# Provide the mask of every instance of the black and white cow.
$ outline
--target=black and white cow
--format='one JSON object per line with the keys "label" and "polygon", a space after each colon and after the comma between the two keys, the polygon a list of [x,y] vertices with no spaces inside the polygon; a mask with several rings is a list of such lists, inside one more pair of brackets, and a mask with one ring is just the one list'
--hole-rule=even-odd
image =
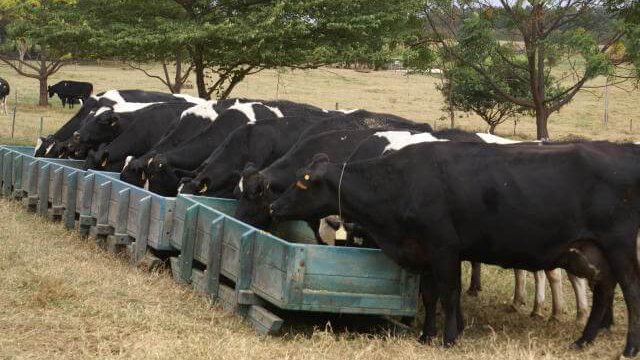
{"label": "black and white cow", "polygon": [[[561,268],[592,281],[594,294],[592,311],[581,336],[573,345],[581,348],[592,342],[606,319],[607,310],[612,304],[616,282],[621,286],[629,315],[629,323],[624,356],[636,356],[640,348],[640,277],[637,253],[637,238],[640,221],[640,149],[633,145],[601,142],[544,145],[492,145],[456,142],[414,144],[384,157],[346,164],[330,163],[326,155],[318,153],[309,166],[300,170],[295,183],[271,207],[272,216],[280,219],[319,217],[335,214],[341,208],[342,214],[363,226],[382,250],[401,266],[423,275],[423,299],[427,313],[422,339],[427,340],[435,336],[435,303],[439,298],[445,312],[444,343],[451,346],[465,327],[458,307],[460,295],[460,260],[467,260],[535,271]],[[342,196],[338,205],[338,188]]]}
{"label": "black and white cow", "polygon": [[75,103],[84,102],[93,93],[93,84],[86,82],[81,82],[64,80],[48,87],[48,94],[50,98],[57,94],[61,101],[63,108],[67,103],[71,109]]}
{"label": "black and white cow", "polygon": [[243,125],[260,121],[285,117],[298,116],[313,119],[320,119],[336,115],[332,112],[326,113],[320,109],[310,105],[285,101],[264,101],[256,102],[236,103],[224,112],[207,128],[184,144],[156,155],[146,161],[145,173],[151,190],[166,196],[176,196],[179,180],[183,177],[194,176],[195,171],[220,144],[224,142],[231,132]]}
{"label": "black and white cow", "polygon": [[55,133],[46,137],[42,137],[38,139],[35,150],[35,156],[52,158],[65,157],[70,155],[69,145],[75,131],[79,130],[86,119],[91,117],[99,108],[127,102],[141,103],[160,102],[188,102],[194,104],[205,102],[205,100],[185,95],[137,90],[110,90],[90,97],[83,103],[79,111]]}
{"label": "black and white cow", "polygon": [[108,133],[115,130],[120,133],[111,141],[102,141],[97,151],[91,152],[87,157],[85,164],[85,169],[96,169],[117,172],[121,171],[128,156],[139,156],[145,153],[159,141],[169,127],[180,121],[181,116],[190,105],[189,103],[160,103],[151,105],[136,111],[128,113],[106,113],[96,117],[97,126],[104,128],[103,133]]}
{"label": "black and white cow", "polygon": [[10,87],[9,82],[2,78],[0,78],[0,100],[2,103],[3,108],[5,116],[8,112],[7,111],[7,100],[10,93]]}
{"label": "black and white cow", "polygon": [[[117,104],[111,107],[100,108],[91,119],[87,121],[74,135],[74,144],[79,151],[96,151],[103,144],[108,144],[126,132],[136,124],[141,123],[136,129],[136,133],[131,135],[156,134],[156,140],[162,135],[171,122],[178,119],[182,112],[191,107],[191,103],[182,102],[180,103],[127,103]],[[131,137],[130,140],[137,143],[146,144],[145,139]]]}
{"label": "black and white cow", "polygon": [[[142,187],[148,179],[149,167],[154,159],[177,148],[181,156],[190,159],[205,159],[210,154],[211,150],[221,143],[231,131],[250,120],[246,114],[239,109],[250,109],[255,113],[268,112],[269,116],[276,117],[277,113],[262,105],[246,99],[230,99],[221,101],[202,104],[186,110],[182,115],[178,124],[173,128],[149,151],[140,157],[128,159],[121,175],[121,179],[129,183]],[[177,187],[177,179],[170,185],[160,185],[158,182],[162,176],[158,172],[171,171],[164,162],[154,178],[153,191],[159,194],[167,196],[175,195]],[[234,109],[227,113],[230,108]],[[196,166],[204,160],[198,162]]]}

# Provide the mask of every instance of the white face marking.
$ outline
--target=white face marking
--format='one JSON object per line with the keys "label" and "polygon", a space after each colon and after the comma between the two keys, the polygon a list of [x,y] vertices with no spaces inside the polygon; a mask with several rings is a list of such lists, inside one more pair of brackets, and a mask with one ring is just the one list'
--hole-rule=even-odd
{"label": "white face marking", "polygon": [[522,143],[519,141],[517,141],[500,137],[491,134],[485,133],[476,133],[477,136],[481,138],[481,140],[485,142],[485,143],[494,144],[498,144],[502,145],[511,144]]}
{"label": "white face marking", "polygon": [[243,177],[241,177],[241,178],[238,185],[239,190],[242,194],[243,190]]}
{"label": "white face marking", "polygon": [[383,153],[390,151],[396,151],[413,144],[429,142],[445,142],[449,140],[445,139],[439,139],[435,137],[430,133],[421,133],[413,134],[408,131],[386,131],[382,132],[377,132],[373,135],[386,139],[389,143],[384,149]]}
{"label": "white face marking", "polygon": [[178,193],[182,193],[182,191],[184,187],[184,183],[180,185],[178,189]]}
{"label": "white face marking", "polygon": [[40,138],[38,138],[36,144],[35,148],[35,152],[36,152],[42,147],[43,143],[42,139]]}
{"label": "white face marking", "polygon": [[279,108],[275,107],[271,107],[267,106],[267,108],[271,111],[279,118],[283,118],[284,116],[282,112],[281,112]]}
{"label": "white face marking", "polygon": [[213,108],[216,103],[215,101],[212,101],[197,105],[196,105],[184,111],[181,115],[181,119],[187,116],[192,115],[200,117],[205,119],[209,119],[212,122],[216,120],[219,114]]}
{"label": "white face marking", "polygon": [[121,95],[118,90],[108,90],[100,97],[103,98],[108,99],[113,101],[117,103],[125,103],[126,101]]}
{"label": "white face marking", "polygon": [[249,119],[249,123],[255,123],[256,121],[255,113],[253,107],[253,105],[261,105],[261,103],[257,102],[240,103],[237,99],[236,102],[233,106],[229,107],[229,110],[236,110],[241,112]]}
{"label": "white face marking", "polygon": [[51,144],[46,148],[45,155],[48,155],[51,151],[54,146],[54,143]]}
{"label": "white face marking", "polygon": [[135,157],[131,156],[127,156],[125,160],[125,165],[124,163],[123,171],[125,170],[133,159]]}
{"label": "white face marking", "polygon": [[[203,104],[208,102],[207,100],[197,97],[192,96],[187,94],[173,94],[175,97],[184,99],[188,102],[195,104]],[[216,103],[215,101],[214,104]]]}

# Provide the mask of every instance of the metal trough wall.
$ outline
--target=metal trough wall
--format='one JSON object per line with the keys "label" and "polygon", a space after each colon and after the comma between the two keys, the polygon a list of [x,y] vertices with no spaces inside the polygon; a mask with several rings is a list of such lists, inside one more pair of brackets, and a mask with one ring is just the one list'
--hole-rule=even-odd
{"label": "metal trough wall", "polygon": [[2,148],[2,196],[7,197],[13,197],[17,199],[21,199],[25,196],[25,192],[31,187],[29,174],[30,169],[38,163],[39,159],[33,157],[34,147],[18,146],[6,146]]}
{"label": "metal trough wall", "polygon": [[173,250],[169,242],[169,238],[175,203],[175,198],[163,197],[120,180],[118,173],[103,172],[90,170],[83,180],[83,188],[92,190],[83,193],[81,223],[85,226],[91,226],[93,235],[110,237],[117,244],[126,245],[135,239],[138,247],[144,244],[156,250]]}
{"label": "metal trough wall", "polygon": [[[230,216],[235,206],[235,200],[220,199],[181,195],[177,198],[171,242],[174,247],[181,250],[180,259],[172,259],[173,275],[181,282],[192,282],[197,290],[219,297],[233,307],[251,306],[265,301],[282,309],[302,311],[409,316],[415,316],[419,277],[403,270],[377,249],[367,249],[310,245],[291,243],[245,224]],[[285,238],[293,238],[301,233],[301,223],[295,222],[281,232]],[[229,299],[229,291],[219,284],[219,273],[235,283],[233,297]],[[193,259],[206,266],[206,271],[202,272],[193,268]]]}

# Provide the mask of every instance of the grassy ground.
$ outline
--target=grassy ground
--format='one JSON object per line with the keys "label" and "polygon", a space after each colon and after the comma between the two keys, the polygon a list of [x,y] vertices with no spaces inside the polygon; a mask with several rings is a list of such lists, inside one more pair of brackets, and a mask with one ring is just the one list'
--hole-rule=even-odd
{"label": "grassy ground", "polygon": [[[531,303],[519,313],[507,313],[513,289],[512,272],[492,267],[483,267],[484,289],[479,298],[462,298],[468,327],[459,345],[452,349],[419,345],[415,334],[392,336],[383,331],[345,331],[334,318],[301,319],[281,337],[258,337],[250,326],[225,313],[215,304],[175,284],[166,273],[146,273],[132,269],[123,261],[108,255],[59,226],[25,213],[14,203],[0,200],[0,294],[0,358],[205,358],[226,359],[251,358],[324,359],[328,358],[405,359],[610,359],[622,349],[626,327],[624,304],[618,295],[615,308],[616,324],[612,330],[601,335],[594,346],[582,352],[569,351],[566,346],[579,335],[581,328],[574,323],[574,302],[570,286],[564,285],[569,310],[560,323],[528,317]],[[324,69],[289,73],[264,72],[252,77],[240,86],[234,95],[261,98],[282,98],[307,102],[328,108],[363,108],[394,113],[443,127],[449,122],[440,120],[442,100],[435,90],[436,79],[419,76],[407,77],[395,72],[369,73]],[[550,131],[556,139],[575,136],[616,140],[639,138],[635,130],[629,131],[629,120],[638,120],[638,94],[612,88],[610,92],[610,124],[606,130],[602,125],[602,101],[585,92],[559,114],[553,114]],[[37,83],[15,75],[0,66],[0,76],[7,78],[19,94],[15,136],[11,140],[11,117],[0,116],[0,143],[32,143],[37,135],[40,116],[44,116],[44,133],[51,133],[75,112],[61,109],[57,98],[47,110],[36,107]],[[137,72],[119,67],[69,66],[54,78],[92,81],[97,91],[113,88],[138,88],[164,90],[160,85]],[[484,124],[474,117],[464,115],[456,120],[461,128],[484,131]],[[517,127],[517,137],[533,138],[535,128],[530,120],[522,119]],[[512,122],[498,129],[501,135],[513,134]]]}

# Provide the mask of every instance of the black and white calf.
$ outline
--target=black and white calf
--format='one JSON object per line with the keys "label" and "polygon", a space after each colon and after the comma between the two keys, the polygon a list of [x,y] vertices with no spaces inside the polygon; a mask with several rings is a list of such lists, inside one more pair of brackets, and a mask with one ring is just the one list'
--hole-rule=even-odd
{"label": "black and white calf", "polygon": [[161,102],[188,102],[193,104],[205,102],[205,100],[185,95],[161,93],[138,90],[110,90],[90,97],[83,103],[80,109],[69,121],[53,134],[46,137],[39,138],[36,145],[35,152],[35,157],[41,157],[56,158],[60,157],[65,158],[71,154],[69,146],[72,142],[73,134],[82,127],[83,123],[94,115],[97,110],[103,107],[128,102],[140,103]]}
{"label": "black and white calf", "polygon": [[5,116],[8,112],[7,111],[7,100],[10,93],[10,87],[9,82],[2,78],[0,78],[0,100],[2,103],[3,108]]}
{"label": "black and white calf", "polygon": [[346,164],[330,162],[326,155],[318,154],[308,166],[300,170],[295,183],[271,206],[272,216],[283,219],[301,219],[335,214],[340,207],[343,215],[363,226],[383,251],[401,266],[423,275],[423,299],[428,314],[423,333],[423,341],[435,336],[435,303],[439,298],[445,313],[443,340],[446,345],[454,344],[464,327],[459,303],[460,293],[460,260],[467,260],[535,271],[561,268],[592,281],[594,294],[591,312],[581,337],[575,342],[575,347],[583,347],[594,340],[606,320],[608,309],[612,306],[615,285],[620,283],[630,319],[623,356],[635,356],[640,349],[640,271],[637,255],[637,239],[640,217],[640,149],[635,146],[601,142],[545,145],[493,145],[456,142],[414,144],[384,157]]}

